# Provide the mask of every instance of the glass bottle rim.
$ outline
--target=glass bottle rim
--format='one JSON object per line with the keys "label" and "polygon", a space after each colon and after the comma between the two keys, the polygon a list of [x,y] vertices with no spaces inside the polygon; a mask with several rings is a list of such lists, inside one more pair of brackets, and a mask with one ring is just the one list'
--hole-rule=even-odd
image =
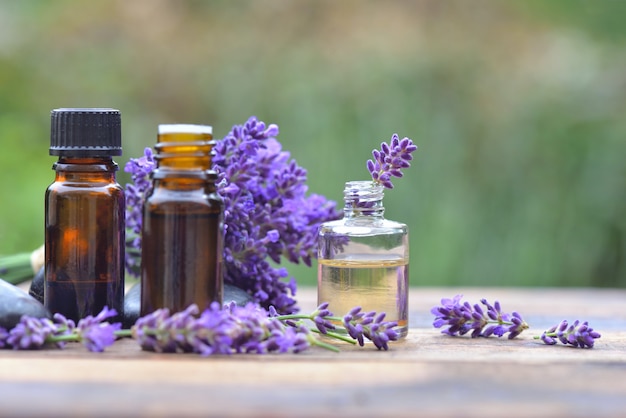
{"label": "glass bottle rim", "polygon": [[344,194],[344,198],[350,200],[357,198],[371,200],[379,200],[383,198],[384,194],[384,186],[371,180],[367,181],[349,181],[345,183]]}
{"label": "glass bottle rim", "polygon": [[362,190],[383,191],[384,187],[382,184],[374,182],[373,180],[361,180],[357,181],[347,181],[345,184],[345,190],[356,190],[354,191]]}
{"label": "glass bottle rim", "polygon": [[186,133],[191,134],[212,134],[213,130],[212,126],[208,125],[188,124],[158,124],[158,134]]}

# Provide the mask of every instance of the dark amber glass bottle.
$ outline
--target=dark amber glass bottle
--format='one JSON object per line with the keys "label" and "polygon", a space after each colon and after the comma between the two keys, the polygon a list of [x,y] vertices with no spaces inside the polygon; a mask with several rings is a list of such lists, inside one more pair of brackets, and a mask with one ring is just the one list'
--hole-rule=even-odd
{"label": "dark amber glass bottle", "polygon": [[47,188],[45,196],[45,270],[44,305],[53,313],[59,313],[75,321],[89,315],[96,315],[106,306],[117,311],[120,318],[123,314],[124,279],[125,209],[124,189],[116,182],[117,165],[111,157],[121,155],[121,116],[119,110],[94,108],[70,109],[56,109],[51,112],[51,139],[50,154],[59,157],[53,168],[56,172],[55,181]]}
{"label": "dark amber glass bottle", "polygon": [[210,170],[212,149],[214,144],[211,127],[202,125],[159,125],[158,141],[155,148],[157,165],[152,174],[153,187],[146,197],[143,210],[141,272],[141,316],[162,308],[167,308],[172,312],[182,311],[194,302],[202,310],[212,302],[222,303],[223,295],[222,261],[223,245],[223,201],[217,193],[215,182],[217,178],[215,172]]}

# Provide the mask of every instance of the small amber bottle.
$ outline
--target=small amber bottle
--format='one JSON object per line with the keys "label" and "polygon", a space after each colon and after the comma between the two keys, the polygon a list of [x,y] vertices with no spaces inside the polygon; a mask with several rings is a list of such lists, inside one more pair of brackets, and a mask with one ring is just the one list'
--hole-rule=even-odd
{"label": "small amber bottle", "polygon": [[222,303],[223,295],[222,261],[223,245],[223,201],[216,191],[216,173],[211,170],[211,154],[214,143],[211,126],[199,125],[177,124],[159,126],[155,158],[158,164],[152,174],[153,187],[146,197],[143,210],[141,270],[141,316],[162,308],[168,308],[172,313],[183,310],[193,303],[202,310],[212,302]]}
{"label": "small amber bottle", "polygon": [[45,195],[45,268],[44,305],[53,313],[59,313],[75,321],[89,315],[96,315],[106,306],[117,311],[121,319],[123,314],[125,229],[125,200],[123,188],[115,181],[118,167],[111,157],[121,155],[121,116],[119,110],[95,108],[62,108],[51,111],[51,137],[50,154],[59,157],[53,168],[56,172],[55,180],[48,188]]}

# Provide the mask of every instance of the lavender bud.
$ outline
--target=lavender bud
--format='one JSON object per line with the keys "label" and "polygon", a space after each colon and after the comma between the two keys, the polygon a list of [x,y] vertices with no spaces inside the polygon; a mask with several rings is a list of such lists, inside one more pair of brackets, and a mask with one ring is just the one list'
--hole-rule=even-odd
{"label": "lavender bud", "polygon": [[553,345],[557,343],[557,340],[545,334],[547,333],[545,332],[541,335],[541,339],[545,342],[544,343],[549,345]]}

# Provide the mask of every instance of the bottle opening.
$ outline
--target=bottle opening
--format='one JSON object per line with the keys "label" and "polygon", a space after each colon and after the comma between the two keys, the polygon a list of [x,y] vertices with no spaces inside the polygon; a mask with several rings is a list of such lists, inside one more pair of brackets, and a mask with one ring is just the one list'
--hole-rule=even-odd
{"label": "bottle opening", "polygon": [[344,194],[344,199],[347,201],[377,201],[382,199],[384,195],[384,188],[383,186],[372,181],[350,181],[345,183]]}
{"label": "bottle opening", "polygon": [[186,133],[193,134],[212,134],[212,126],[208,125],[184,124],[160,124],[158,127],[158,134]]}

